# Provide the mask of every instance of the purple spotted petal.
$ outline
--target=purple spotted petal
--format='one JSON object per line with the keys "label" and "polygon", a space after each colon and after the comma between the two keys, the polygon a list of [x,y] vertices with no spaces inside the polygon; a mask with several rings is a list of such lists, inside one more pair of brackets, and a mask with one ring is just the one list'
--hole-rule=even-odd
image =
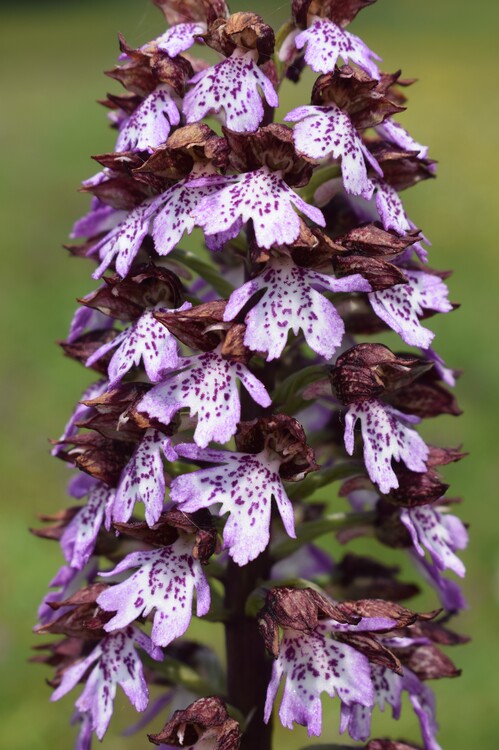
{"label": "purple spotted petal", "polygon": [[171,57],[175,57],[181,53],[187,51],[195,42],[198,36],[206,32],[206,24],[200,22],[196,23],[180,23],[173,26],[155,40],[159,50],[166,53]]}
{"label": "purple spotted petal", "polygon": [[451,387],[455,387],[456,383],[458,372],[446,366],[444,361],[438,353],[431,348],[421,350],[423,355],[423,356],[434,363],[434,368],[441,380]]}
{"label": "purple spotted petal", "polygon": [[[62,441],[74,436],[78,431],[77,423],[89,417],[92,412],[92,408],[88,407],[79,402],[65,427],[63,432],[59,440]],[[105,380],[100,380],[88,387],[81,396],[80,401],[91,400],[100,396],[107,390],[109,383]],[[65,446],[60,445],[56,445],[52,450],[52,455],[56,457]]]}
{"label": "purple spotted petal", "polygon": [[166,376],[164,381],[152,389],[139,403],[138,410],[158,419],[163,425],[168,425],[175,414],[182,408],[188,408],[191,416],[197,415],[198,421],[194,436],[196,443],[201,447],[206,447],[211,440],[221,443],[228,442],[235,433],[241,414],[240,401],[237,383],[239,378],[256,403],[264,407],[270,406],[271,400],[264,386],[243,364],[226,361],[217,350],[181,360],[179,365],[187,369],[175,374]]}
{"label": "purple spotted petal", "polygon": [[327,359],[332,357],[337,347],[341,345],[345,329],[344,324],[332,303],[312,287],[317,286],[332,292],[369,291],[370,285],[364,278],[357,274],[341,279],[336,279],[309,269],[298,267],[288,257],[277,257],[270,260],[262,274],[243,285],[231,295],[223,319],[229,321],[235,318],[241,310],[256,293],[266,289],[265,293],[248,313],[245,319],[247,325],[244,342],[252,351],[268,351],[267,362],[278,358],[286,346],[289,330],[297,336],[301,328],[309,346],[316,352]]}
{"label": "purple spotted petal", "polygon": [[66,528],[60,542],[65,559],[71,567],[80,570],[87,564],[93,552],[99,531],[104,522],[108,530],[110,526],[110,518],[109,511],[115,496],[115,491],[104,484],[100,483],[90,490],[87,503],[74,517]]}
{"label": "purple spotted petal", "polygon": [[[174,185],[156,199],[155,204],[158,214],[154,221],[152,232],[156,250],[162,256],[169,254],[177,245],[185,233],[190,234],[197,223],[194,217],[195,209],[203,198],[217,191],[222,178],[218,175],[212,175],[202,178],[202,173],[193,171],[188,177]],[[199,179],[203,179],[202,183],[198,185]]]}
{"label": "purple spotted petal", "polygon": [[99,279],[114,260],[117,273],[122,277],[126,276],[149,230],[149,224],[155,209],[155,203],[148,200],[131,211],[123,221],[103,238],[98,244],[91,249],[92,254],[98,252],[101,262],[99,266],[93,274],[93,279]]}
{"label": "purple spotted petal", "polygon": [[256,240],[259,247],[268,248],[275,244],[283,245],[291,243],[298,238],[300,227],[300,220],[293,206],[321,226],[325,226],[325,220],[320,210],[306,203],[284,182],[281,172],[271,172],[266,166],[255,171],[225,178],[225,185],[213,195],[205,197],[195,209],[194,214],[196,221],[209,236],[230,230],[238,220],[245,222],[253,220]]}
{"label": "purple spotted petal", "polygon": [[386,119],[383,123],[377,126],[376,130],[380,136],[398,146],[404,150],[418,152],[418,157],[422,159],[427,157],[428,153],[428,147],[421,144],[414,140],[410,134],[397,122],[391,119]]}
{"label": "purple spotted petal", "polygon": [[375,53],[371,51],[359,37],[343,29],[327,18],[317,20],[307,29],[301,32],[295,39],[295,44],[298,49],[302,49],[306,44],[305,60],[315,73],[333,73],[339,56],[346,64],[355,63],[375,79],[379,79],[380,73],[374,60],[382,60]]}
{"label": "purple spotted petal", "polygon": [[442,576],[436,566],[414,552],[410,556],[414,565],[418,571],[423,577],[436,591],[443,607],[448,611],[455,612],[468,608],[468,605],[459,585],[453,580],[448,579]]}
{"label": "purple spotted petal", "polygon": [[468,542],[468,533],[463,523],[454,515],[441,512],[431,505],[412,508],[405,508],[401,510],[400,519],[409,531],[415,548],[418,554],[424,557],[426,549],[430,554],[434,565],[441,571],[449,569],[461,577],[465,575],[465,567],[461,560],[455,555],[455,551],[465,549]]}
{"label": "purple spotted petal", "polygon": [[284,119],[296,123],[294,130],[294,141],[297,149],[311,158],[319,160],[331,156],[335,159],[341,159],[341,166],[344,187],[347,193],[359,195],[368,200],[372,197],[374,185],[368,177],[365,156],[373,166],[382,176],[381,169],[364,144],[348,115],[335,105],[326,107],[314,106],[300,107],[291,111]]}
{"label": "purple spotted petal", "polygon": [[103,610],[117,613],[104,627],[108,632],[128,625],[138,617],[147,615],[155,608],[152,632],[152,641],[157,646],[166,646],[176,638],[184,634],[190,624],[194,592],[197,591],[197,614],[199,618],[208,612],[210,604],[210,589],[200,563],[192,555],[193,542],[180,538],[173,545],[149,551],[131,553],[120,562],[113,571],[100,574],[107,577],[116,575],[132,568],[139,569],[124,581],[109,588],[101,593],[97,601]]}
{"label": "purple spotted petal", "polygon": [[[373,181],[376,187],[375,201],[378,214],[386,231],[393,230],[402,235],[416,228],[413,222],[408,218],[403,206],[403,204],[396,190],[387,183],[375,177]],[[421,243],[419,242],[411,246],[410,252],[414,251],[424,263],[427,259],[427,251],[423,248]],[[425,244],[430,244],[428,240],[424,238]]]}
{"label": "purple spotted petal", "polygon": [[448,288],[439,276],[421,271],[403,270],[409,280],[408,283],[399,284],[384,290],[372,292],[369,297],[373,310],[386,324],[399,334],[407,344],[428,349],[435,335],[432,331],[422,326],[419,319],[425,309],[446,313],[452,311],[452,305],[448,299]]}
{"label": "purple spotted petal", "polygon": [[142,502],[145,507],[145,517],[148,525],[153,526],[158,520],[163,510],[165,494],[165,479],[161,453],[165,454],[171,462],[176,460],[176,454],[171,445],[171,440],[156,430],[148,429],[144,435],[122,473],[112,508],[112,517],[114,521],[126,522],[131,518],[136,502]]}
{"label": "purple spotted petal", "polygon": [[[161,324],[153,315],[158,312],[176,312],[162,307],[158,307],[145,311],[137,321],[111,341],[103,345],[92,354],[85,363],[87,367],[92,365],[113,348],[118,347],[110,361],[108,368],[109,388],[116,386],[132,367],[137,367],[142,359],[147,376],[151,382],[158,382],[167,371],[175,369],[179,362],[177,342],[166,327]],[[185,303],[177,310],[182,311],[192,307],[191,303]]]}
{"label": "purple spotted petal", "polygon": [[280,459],[273,458],[265,451],[256,455],[250,454],[203,450],[193,445],[177,445],[178,455],[202,461],[215,461],[223,465],[180,475],[172,483],[169,497],[187,513],[219,504],[218,515],[230,514],[224,528],[224,546],[237,564],[244,565],[255,558],[267,548],[270,536],[269,528],[271,519],[271,498],[275,500],[287,532],[291,537],[295,537],[293,507],[286,493],[279,475]]}
{"label": "purple spotted petal", "polygon": [[307,727],[309,736],[321,734],[322,722],[321,693],[326,692],[331,698],[337,693],[342,703],[349,705],[353,703],[369,706],[373,704],[374,697],[369,664],[365,656],[348,645],[326,638],[315,632],[308,634],[296,634],[291,631],[284,631],[278,658],[274,663],[271,681],[268,688],[265,709],[265,721],[269,721],[273,705],[282,677],[285,676],[285,685],[279,713],[279,717],[283,726],[292,729],[294,722]]}
{"label": "purple spotted petal", "polygon": [[211,67],[196,74],[189,82],[195,86],[184,97],[183,110],[187,123],[197,123],[210,113],[218,114],[223,110],[223,121],[226,126],[236,132],[253,132],[257,130],[264,116],[264,109],[260,93],[260,89],[270,107],[278,107],[278,97],[273,85],[254,61],[252,52],[241,53],[237,48],[232,56]]}
{"label": "purple spotted petal", "polygon": [[161,84],[152,93],[148,95],[132,114],[127,118],[121,127],[115,148],[115,152],[134,151],[151,151],[161,145],[167,140],[172,126],[178,125],[180,121],[180,115],[171,88],[165,84]]}
{"label": "purple spotted petal", "polygon": [[87,678],[85,687],[75,705],[80,712],[89,714],[91,718],[92,728],[101,741],[108,727],[112,714],[117,685],[120,684],[131,703],[137,711],[144,711],[148,702],[148,689],[143,673],[142,665],[134,645],[145,648],[151,657],[161,661],[162,655],[159,649],[153,649],[147,636],[133,626],[104,638],[94,649],[87,658],[71,666],[64,671],[61,683],[52,695],[51,700],[56,701],[68,693],[80,680],[88,669],[95,665]]}
{"label": "purple spotted petal", "polygon": [[398,479],[392,467],[392,460],[403,461],[410,470],[417,472],[425,472],[429,450],[418,433],[406,426],[406,423],[418,423],[418,418],[403,414],[394,408],[375,399],[370,399],[351,405],[345,417],[345,446],[349,455],[353,455],[354,445],[354,427],[357,420],[361,420],[361,429],[364,442],[364,459],[367,471],[373,483],[377,484],[382,493],[386,494],[392,489],[398,487]]}
{"label": "purple spotted petal", "polygon": [[[398,719],[401,711],[401,697],[403,681],[401,676],[379,665],[371,664],[371,675],[374,691],[374,705],[379,707],[382,712],[387,704],[391,706],[393,718]],[[374,706],[370,707],[357,704],[350,705],[342,704],[341,711],[340,734],[348,729],[350,736],[357,741],[366,741],[371,733],[371,717]]]}

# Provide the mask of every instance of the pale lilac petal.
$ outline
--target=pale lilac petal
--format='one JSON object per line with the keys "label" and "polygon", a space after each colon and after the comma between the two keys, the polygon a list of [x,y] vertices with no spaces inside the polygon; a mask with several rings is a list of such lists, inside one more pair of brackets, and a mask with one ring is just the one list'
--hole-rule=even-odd
{"label": "pale lilac petal", "polygon": [[87,359],[85,363],[85,367],[91,367],[104,356],[114,348],[121,345],[122,343],[126,341],[129,334],[129,329],[126,329],[118,334],[115,338],[103,344],[91,355]]}
{"label": "pale lilac petal", "polygon": [[424,743],[425,750],[442,750],[435,737],[438,727],[436,719],[435,697],[432,690],[428,686],[422,682],[409,670],[405,667],[403,678],[403,689],[409,693],[409,698],[415,713],[420,723],[421,731]]}
{"label": "pale lilac petal", "polygon": [[337,279],[296,265],[287,257],[271,258],[262,274],[248,282],[232,294],[225,311],[224,320],[229,321],[235,317],[254,294],[265,289],[265,293],[245,317],[246,329],[244,342],[252,351],[268,351],[267,362],[280,357],[286,345],[290,330],[297,336],[301,329],[309,346],[326,359],[330,359],[341,344],[344,332],[344,324],[332,303],[312,288],[318,286],[333,291],[367,291],[371,288],[368,282],[358,275]]}
{"label": "pale lilac petal", "polygon": [[78,714],[78,720],[81,724],[74,747],[74,750],[91,750],[92,738],[92,725],[91,716],[88,714]]}
{"label": "pale lilac petal", "polygon": [[435,335],[432,331],[422,326],[419,319],[425,309],[446,313],[452,311],[452,305],[448,299],[448,288],[439,276],[421,271],[403,270],[409,280],[408,283],[399,284],[384,290],[373,292],[369,295],[370,302],[376,314],[388,325],[399,334],[407,344],[427,349]]}
{"label": "pale lilac petal", "polygon": [[[77,423],[82,421],[89,417],[92,412],[92,408],[81,403],[81,401],[91,400],[97,398],[107,390],[109,383],[105,380],[100,380],[88,387],[83,393],[68,422],[65,427],[63,432],[59,439],[61,441],[67,440],[75,435],[78,431]],[[52,450],[52,455],[57,456],[61,450],[65,450],[63,445],[56,445]]]}
{"label": "pale lilac petal", "polygon": [[187,51],[195,42],[198,36],[206,32],[206,24],[198,22],[199,23],[180,23],[173,26],[155,40],[159,50],[166,53],[171,57],[175,57],[183,52]]}
{"label": "pale lilac petal", "polygon": [[418,433],[407,427],[405,423],[415,421],[414,416],[402,414],[390,406],[375,399],[370,399],[351,405],[345,417],[345,447],[350,456],[354,448],[354,427],[357,420],[361,420],[361,429],[364,442],[364,459],[367,471],[373,483],[377,484],[382,493],[386,494],[392,489],[398,487],[398,479],[392,467],[392,460],[404,462],[410,470],[424,473],[429,452],[428,448]]}
{"label": "pale lilac petal", "polygon": [[376,130],[380,136],[393,143],[403,149],[409,151],[414,151],[418,152],[418,158],[422,159],[427,157],[428,153],[428,147],[421,144],[414,140],[410,134],[397,122],[391,119],[386,119],[383,123],[377,126]]}
{"label": "pale lilac petal", "polygon": [[180,115],[171,88],[165,84],[161,84],[150,94],[144,100],[122,125],[115,147],[115,152],[134,151],[147,151],[151,152],[166,141],[171,131],[171,127],[180,124]]}
{"label": "pale lilac petal", "polygon": [[149,230],[149,224],[155,209],[155,204],[148,200],[131,211],[123,221],[103,238],[98,244],[91,249],[92,254],[98,251],[101,262],[98,268],[93,274],[93,279],[99,279],[114,260],[117,273],[122,277],[126,276]]}
{"label": "pale lilac petal", "polygon": [[307,29],[301,32],[295,39],[295,44],[298,49],[302,49],[306,44],[305,60],[315,73],[333,73],[339,56],[346,64],[355,63],[369,74],[372,78],[377,79],[381,76],[375,61],[382,59],[371,51],[359,37],[343,29],[327,18],[318,19]]}
{"label": "pale lilac petal", "polygon": [[[374,705],[379,707],[382,712],[387,704],[391,705],[393,718],[398,719],[401,711],[401,696],[403,685],[402,677],[388,669],[372,663],[371,668],[371,674],[374,690]],[[371,717],[374,706],[370,707],[354,704],[347,707],[344,703],[341,708],[341,717],[340,734],[348,729],[350,736],[357,741],[366,741],[371,733]]]}
{"label": "pale lilac petal", "polygon": [[331,156],[335,159],[341,159],[343,182],[346,192],[355,195],[360,195],[367,200],[371,199],[374,189],[374,185],[368,177],[364,156],[369,155],[369,162],[379,170],[381,170],[376,160],[369,154],[349,116],[335,105],[325,107],[316,106],[300,107],[292,111],[285,117],[285,121],[297,122],[294,129],[294,141],[297,149],[311,158],[319,160]]}
{"label": "pale lilac petal", "polygon": [[79,570],[66,565],[61,568],[56,575],[50,582],[49,587],[58,589],[55,591],[49,591],[43,599],[38,609],[38,618],[40,623],[43,624],[50,622],[56,617],[60,617],[71,609],[70,607],[65,607],[58,609],[56,616],[54,610],[50,607],[50,603],[59,603],[64,601],[86,584],[94,579],[97,572],[96,562],[96,558],[89,561],[83,570]]}
{"label": "pale lilac petal", "polygon": [[465,576],[465,567],[461,560],[455,555],[455,550],[466,548],[468,541],[468,533],[463,523],[456,516],[441,512],[434,507],[429,505],[412,508],[405,508],[401,510],[400,519],[409,531],[415,548],[418,554],[424,557],[426,549],[430,554],[434,565],[441,571],[449,569],[461,577]]}
{"label": "pale lilac petal", "polygon": [[180,372],[166,377],[164,381],[152,389],[141,401],[138,406],[139,411],[159,420],[163,425],[168,425],[175,414],[182,408],[188,408],[191,416],[197,415],[198,420],[194,436],[195,442],[202,447],[206,447],[211,440],[221,443],[228,442],[235,433],[241,415],[240,400],[236,379],[240,378],[260,405],[267,407],[270,403],[270,398],[266,390],[242,364],[229,362],[221,357],[220,352],[217,350],[181,360],[180,365],[188,368]]}
{"label": "pale lilac petal", "polygon": [[459,585],[455,581],[443,577],[436,566],[414,552],[410,554],[411,559],[418,571],[423,577],[436,591],[441,602],[442,607],[448,611],[455,612],[468,608],[468,605]]}
{"label": "pale lilac petal", "polygon": [[[402,236],[416,228],[414,224],[408,217],[404,209],[403,204],[396,190],[387,183],[376,177],[372,179],[376,189],[375,200],[376,210],[386,231],[394,230]],[[428,258],[428,254],[420,242],[416,242],[405,252],[408,254],[415,252],[422,262],[426,262]],[[424,242],[429,245],[431,244],[427,238],[423,236]]]}
{"label": "pale lilac petal", "polygon": [[285,491],[279,474],[280,460],[270,458],[266,451],[256,455],[250,454],[198,450],[193,452],[189,446],[179,445],[177,449],[178,455],[204,461],[223,461],[223,465],[180,475],[172,483],[170,490],[171,500],[179,505],[183,511],[190,512],[219,505],[216,511],[220,516],[230,513],[224,528],[224,546],[237,564],[244,565],[258,556],[268,545],[270,537],[271,499],[274,498],[288,535],[295,537],[293,507]]}
{"label": "pale lilac petal", "polygon": [[437,352],[430,348],[428,349],[423,349],[422,352],[423,356],[434,363],[434,367],[441,380],[451,387],[456,386],[456,371],[446,366],[444,361]]}
{"label": "pale lilac petal", "polygon": [[232,55],[214,66],[196,74],[189,82],[195,86],[184,97],[183,110],[187,123],[197,123],[210,113],[218,114],[223,111],[223,121],[226,126],[236,132],[253,132],[257,130],[264,116],[264,109],[260,93],[260,89],[270,107],[278,107],[278,96],[271,82],[254,61],[252,52],[241,53],[237,49]]}
{"label": "pale lilac petal", "polygon": [[200,177],[199,173],[192,172],[188,177],[174,185],[155,200],[157,215],[154,221],[152,232],[156,251],[163,256],[167,255],[175,248],[182,238],[185,232],[190,235],[197,223],[194,217],[194,212],[200,201],[205,197],[217,191],[221,178],[217,175],[205,180],[202,184],[196,184]]}
{"label": "pale lilac petal", "polygon": [[89,494],[90,490],[96,485],[98,480],[79,470],[70,480],[68,483],[67,492],[69,496],[77,499],[81,499]]}
{"label": "pale lilac petal", "polygon": [[356,624],[340,623],[334,620],[325,620],[321,621],[319,628],[322,632],[328,633],[345,632],[368,632],[387,631],[392,629],[397,626],[397,621],[386,617],[364,617]]}
{"label": "pale lilac petal", "polygon": [[152,632],[152,641],[157,646],[166,646],[174,639],[184,634],[188,627],[191,619],[193,597],[196,589],[201,592],[201,611],[205,611],[209,598],[209,593],[206,589],[206,580],[200,563],[192,555],[192,542],[179,538],[174,544],[150,551],[131,553],[118,564],[114,570],[100,575],[113,576],[131,568],[139,568],[128,579],[105,590],[98,598],[98,604],[106,611],[117,613],[104,627],[109,632],[126,626],[141,616],[147,616],[155,608]]}
{"label": "pale lilac petal", "polygon": [[[179,363],[177,342],[168,329],[159,322],[154,316],[156,312],[177,312],[164,308],[159,307],[146,310],[129,328],[122,332],[113,340],[103,345],[87,359],[86,366],[91,366],[113,348],[118,347],[110,361],[108,368],[109,387],[116,386],[132,367],[138,367],[142,359],[147,376],[151,382],[158,382],[166,372],[175,369]],[[182,311],[191,308],[191,303],[185,303],[177,310]]]}
{"label": "pale lilac petal", "polygon": [[269,248],[276,244],[282,245],[291,243],[298,237],[300,229],[300,220],[293,206],[321,226],[325,226],[325,220],[320,210],[306,203],[285,183],[281,172],[271,172],[266,166],[255,171],[225,178],[225,185],[215,193],[202,199],[194,211],[196,221],[208,235],[218,234],[229,229],[240,219],[244,222],[253,221],[257,244],[263,248]]}
{"label": "pale lilac petal", "polygon": [[321,734],[322,724],[322,714],[320,696],[325,691],[331,698],[337,693],[342,702],[348,705],[356,703],[366,706],[372,705],[374,697],[369,662],[365,656],[348,645],[324,637],[318,633],[298,634],[291,631],[284,631],[278,658],[274,664],[272,678],[268,690],[265,711],[265,721],[269,720],[273,703],[281,677],[285,674],[285,685],[278,717],[285,728],[293,728],[293,722],[306,726],[309,736]]}
{"label": "pale lilac petal", "polygon": [[85,687],[75,705],[79,711],[90,716],[92,728],[101,741],[108,727],[112,714],[117,685],[120,684],[131,703],[137,711],[144,711],[148,702],[148,691],[141,662],[135,648],[139,632],[136,627],[130,627],[125,630],[112,634],[101,641],[86,659],[70,667],[64,671],[61,684],[54,692],[51,699],[55,702],[73,688],[92,664],[97,663],[87,679]]}
{"label": "pale lilac petal", "polygon": [[171,441],[161,433],[150,428],[137,446],[130,460],[123,470],[112,507],[112,516],[114,521],[126,522],[131,518],[136,502],[142,502],[145,507],[145,517],[148,525],[153,526],[158,520],[163,510],[165,495],[165,479],[161,453],[166,451],[171,458]]}
{"label": "pale lilac petal", "polygon": [[98,310],[90,308],[86,306],[81,306],[76,311],[71,322],[67,338],[67,343],[72,343],[84,333],[92,331],[110,329],[114,323],[113,319],[105,315]]}
{"label": "pale lilac petal", "polygon": [[123,210],[116,209],[95,199],[95,204],[92,202],[91,210],[85,215],[74,223],[70,236],[72,239],[79,238],[92,238],[104,232],[108,232],[115,228],[118,224],[126,218],[127,212]]}
{"label": "pale lilac petal", "polygon": [[[80,509],[65,529],[60,541],[61,546],[65,559],[71,567],[81,570],[87,563],[94,550],[96,540],[110,507],[114,500],[115,491],[104,484],[100,482],[95,488],[91,489],[86,506]],[[105,526],[109,529],[109,523]]]}

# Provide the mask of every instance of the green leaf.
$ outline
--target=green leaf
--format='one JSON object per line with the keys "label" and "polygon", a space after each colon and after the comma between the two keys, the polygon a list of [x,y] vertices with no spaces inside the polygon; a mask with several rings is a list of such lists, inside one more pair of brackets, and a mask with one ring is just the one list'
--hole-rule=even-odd
{"label": "green leaf", "polygon": [[201,259],[195,254],[189,251],[184,250],[180,248],[176,248],[168,257],[181,263],[196,273],[204,279],[224,298],[229,297],[235,288],[221,276],[219,271],[213,266]]}
{"label": "green leaf", "polygon": [[307,202],[313,202],[315,194],[318,188],[326,182],[341,176],[341,167],[334,165],[318,169],[313,175],[309,183],[299,191],[301,198]]}
{"label": "green leaf", "polygon": [[282,381],[274,390],[272,396],[274,407],[285,413],[292,414],[296,413],[302,405],[304,401],[301,395],[304,389],[309,385],[325,375],[325,370],[324,366],[316,365],[311,365],[291,374]]}

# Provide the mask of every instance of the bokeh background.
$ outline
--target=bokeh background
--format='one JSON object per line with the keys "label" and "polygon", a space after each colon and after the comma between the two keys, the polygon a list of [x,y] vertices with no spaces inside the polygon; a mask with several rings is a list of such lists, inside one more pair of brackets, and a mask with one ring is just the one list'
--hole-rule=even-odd
{"label": "bokeh background", "polygon": [[[47,438],[57,436],[90,375],[64,357],[54,342],[65,335],[77,296],[92,290],[88,264],[68,257],[61,247],[74,219],[86,210],[88,199],[75,191],[80,181],[97,170],[88,155],[109,150],[114,142],[103,111],[94,101],[117,87],[100,73],[115,64],[117,31],[121,31],[137,46],[162,32],[162,15],[145,0],[15,0],[0,3],[1,137],[0,236],[3,244],[0,305],[2,364],[1,385],[3,441],[0,453],[2,492],[0,563],[2,618],[0,634],[0,746],[14,750],[46,750],[72,747],[73,731],[67,726],[75,694],[58,705],[48,704],[47,670],[27,663],[30,647],[37,641],[31,633],[37,604],[61,561],[57,546],[42,542],[27,534],[37,512],[53,512],[64,504],[65,467],[49,457]],[[401,121],[420,141],[431,145],[430,155],[439,160],[438,180],[417,186],[405,196],[408,213],[433,241],[431,260],[435,267],[455,270],[450,283],[453,300],[463,305],[456,313],[431,321],[438,335],[434,344],[449,364],[465,371],[457,389],[464,416],[460,419],[440,418],[429,426],[432,439],[448,446],[463,443],[472,456],[449,472],[455,491],[467,499],[460,512],[471,525],[472,543],[465,557],[470,572],[464,586],[471,606],[458,623],[461,632],[472,633],[473,643],[452,653],[464,673],[462,678],[437,685],[442,746],[448,750],[491,749],[498,747],[499,520],[497,423],[499,354],[497,341],[499,260],[497,247],[499,119],[497,30],[499,6],[494,2],[470,3],[466,0],[383,0],[360,15],[351,29],[383,56],[386,71],[402,67],[405,76],[419,78]],[[117,717],[105,741],[109,749],[149,747],[144,735],[123,740],[118,733],[129,715],[122,700],[117,701]],[[287,3],[235,0],[231,9],[258,11],[275,26],[287,15]],[[417,727],[409,709],[399,726],[382,717],[376,721],[376,731],[418,738]],[[303,731],[280,733],[279,746],[291,750],[307,744]],[[333,740],[338,707],[327,702],[327,740]],[[284,106],[295,106],[297,91],[289,84],[283,91]],[[219,633],[205,625],[195,631],[219,643]],[[431,596],[422,603],[434,606]]]}

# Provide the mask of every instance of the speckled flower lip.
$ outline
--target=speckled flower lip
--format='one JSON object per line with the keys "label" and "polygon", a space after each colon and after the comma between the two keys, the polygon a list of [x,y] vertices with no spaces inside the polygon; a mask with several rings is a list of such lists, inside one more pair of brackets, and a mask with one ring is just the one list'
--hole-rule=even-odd
{"label": "speckled flower lip", "polygon": [[[156,38],[135,49],[121,36],[118,64],[108,74],[126,89],[102,100],[117,136],[114,151],[94,157],[102,169],[82,184],[92,198],[89,212],[73,224],[71,253],[92,263],[97,288],[81,297],[62,349],[94,374],[51,452],[71,469],[68,508],[41,519],[48,524],[32,533],[59,542],[64,560],[40,606],[37,633],[61,638],[39,648],[36,660],[54,667],[54,702],[81,684],[72,722],[78,725],[77,750],[90,750],[93,735],[102,740],[110,725],[118,684],[142,718],[129,732],[148,730],[155,745],[203,750],[272,750],[272,714],[286,729],[304,725],[310,737],[324,736],[325,695],[339,703],[339,731],[367,750],[438,750],[435,697],[427,681],[460,674],[441,647],[465,642],[448,624],[467,605],[459,586],[447,573],[465,576],[460,553],[468,543],[467,526],[457,517],[439,469],[465,457],[460,449],[436,446],[418,431],[422,420],[461,413],[451,389],[458,377],[435,350],[429,316],[453,311],[444,273],[427,266],[429,242],[407,214],[400,193],[435,174],[435,161],[397,119],[405,111],[407,80],[379,68],[380,59],[349,27],[357,15],[376,0],[292,0],[289,20],[276,32],[253,11],[231,13],[225,0],[154,0],[167,22]],[[363,536],[388,548],[411,564],[428,588],[433,610],[421,614],[405,606],[421,587],[362,550]],[[389,706],[394,720],[411,708],[421,729],[418,743],[371,738],[372,714]],[[285,78],[297,84],[308,66],[319,78],[291,111],[279,110],[279,90]],[[216,624],[225,631],[225,659],[211,644],[213,630],[196,628],[196,641],[188,639],[193,618]]]}

